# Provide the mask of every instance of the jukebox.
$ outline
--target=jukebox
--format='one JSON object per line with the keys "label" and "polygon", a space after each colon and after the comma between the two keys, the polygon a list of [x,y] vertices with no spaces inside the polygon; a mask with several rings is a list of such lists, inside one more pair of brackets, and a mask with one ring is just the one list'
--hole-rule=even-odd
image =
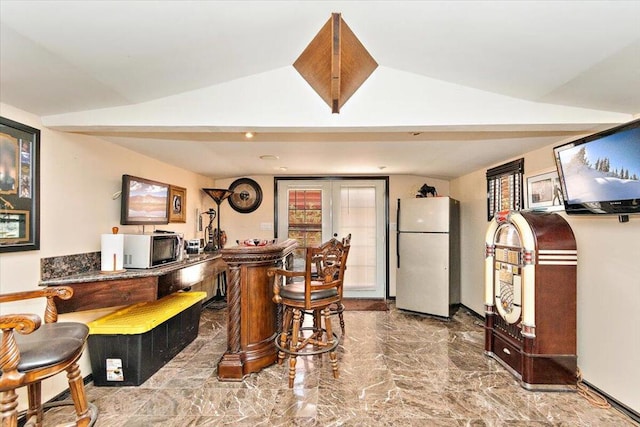
{"label": "jukebox", "polygon": [[556,213],[503,211],[497,214],[491,222],[486,234],[485,273],[485,353],[495,359],[520,380],[524,388],[535,390],[574,390],[577,381],[576,330],[576,281],[577,255],[575,239],[571,228],[561,216]]}

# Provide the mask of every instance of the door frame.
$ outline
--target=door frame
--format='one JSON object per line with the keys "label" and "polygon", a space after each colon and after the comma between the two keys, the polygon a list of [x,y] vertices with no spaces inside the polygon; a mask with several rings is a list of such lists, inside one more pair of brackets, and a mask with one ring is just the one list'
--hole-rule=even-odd
{"label": "door frame", "polygon": [[385,286],[385,299],[390,299],[389,291],[390,293],[389,282],[390,278],[389,265],[389,176],[371,176],[365,175],[361,176],[357,175],[341,176],[274,176],[274,237],[278,239],[278,181],[309,180],[327,181],[336,180],[370,180],[383,181],[384,187],[383,193],[384,201],[384,226],[385,240],[386,244],[384,249],[385,267],[384,288]]}

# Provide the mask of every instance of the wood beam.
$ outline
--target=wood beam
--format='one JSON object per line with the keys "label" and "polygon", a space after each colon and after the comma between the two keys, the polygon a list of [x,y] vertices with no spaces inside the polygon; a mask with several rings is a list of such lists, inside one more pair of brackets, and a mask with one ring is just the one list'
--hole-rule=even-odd
{"label": "wood beam", "polygon": [[333,113],[339,113],[340,109],[377,67],[377,63],[364,47],[342,18],[340,13],[333,13],[330,19],[326,22],[318,33],[292,65],[329,106]]}
{"label": "wood beam", "polygon": [[341,13],[332,13],[332,41],[331,64],[331,101],[332,113],[339,113],[340,106],[339,103],[340,98],[341,66]]}

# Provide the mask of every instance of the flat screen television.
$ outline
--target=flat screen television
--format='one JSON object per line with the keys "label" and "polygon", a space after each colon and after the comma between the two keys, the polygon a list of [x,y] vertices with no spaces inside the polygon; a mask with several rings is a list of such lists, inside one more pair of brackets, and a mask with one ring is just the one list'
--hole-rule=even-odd
{"label": "flat screen television", "polygon": [[640,119],[594,134],[554,148],[555,160],[563,192],[566,214],[613,214],[618,215],[640,213]]}
{"label": "flat screen television", "polygon": [[121,219],[120,223],[123,225],[140,225],[167,224],[169,214],[168,205],[169,185],[167,184],[142,178],[129,175],[122,175],[122,182],[121,205]]}

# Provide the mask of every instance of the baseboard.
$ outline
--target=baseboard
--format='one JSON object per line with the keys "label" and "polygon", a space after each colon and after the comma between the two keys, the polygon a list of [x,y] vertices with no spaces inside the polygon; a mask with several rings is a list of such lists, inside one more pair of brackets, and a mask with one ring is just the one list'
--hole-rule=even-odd
{"label": "baseboard", "polygon": [[484,321],[485,317],[481,315],[472,309],[465,305],[461,303],[460,302],[459,307],[464,309],[468,311],[469,313],[470,314],[479,319]]}
{"label": "baseboard", "polygon": [[342,302],[344,305],[346,310],[359,311],[386,311],[389,309],[387,300],[382,298],[381,299],[359,298],[344,298]]}
{"label": "baseboard", "polygon": [[585,380],[581,381],[590,388],[596,392],[604,397],[611,405],[613,407],[632,419],[636,422],[640,424],[640,413],[635,411],[629,407],[622,403],[617,400],[608,394],[592,384]]}

